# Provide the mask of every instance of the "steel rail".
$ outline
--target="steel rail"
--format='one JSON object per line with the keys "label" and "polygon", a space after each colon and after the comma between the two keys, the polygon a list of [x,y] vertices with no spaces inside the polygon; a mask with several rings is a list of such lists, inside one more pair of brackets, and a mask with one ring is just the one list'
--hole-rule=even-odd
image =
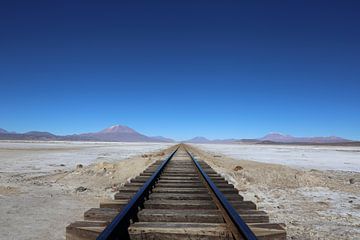
{"label": "steel rail", "polygon": [[186,149],[186,151],[189,155],[200,173],[222,206],[231,220],[233,224],[236,228],[237,230],[245,240],[257,240],[257,238],[250,228],[248,226],[233,207],[228,201],[226,198],[216,186],[210,178],[202,168],[194,156]]}
{"label": "steel rail", "polygon": [[130,224],[130,220],[137,221],[137,215],[139,208],[143,208],[144,200],[149,198],[149,193],[152,189],[163,171],[168,162],[169,162],[179,148],[178,146],[162,163],[151,176],[137,192],[131,199],[129,202],[112,221],[97,238],[97,240],[117,240],[130,239],[128,228]]}

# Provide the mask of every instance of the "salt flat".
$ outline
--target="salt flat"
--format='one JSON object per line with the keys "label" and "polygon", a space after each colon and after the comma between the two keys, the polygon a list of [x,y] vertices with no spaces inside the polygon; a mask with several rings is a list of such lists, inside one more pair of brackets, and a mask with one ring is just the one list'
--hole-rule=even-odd
{"label": "salt flat", "polygon": [[88,165],[94,163],[105,161],[110,162],[121,160],[141,153],[155,151],[173,144],[165,143],[131,143],[109,142],[35,142],[13,141],[0,141],[0,172],[35,173],[44,173],[60,169],[69,169],[73,168],[78,164]]}
{"label": "salt flat", "polygon": [[[212,145],[196,145],[196,147],[211,151],[198,151],[198,157],[205,161],[239,190],[244,199],[254,201],[260,210],[265,210],[269,215],[272,222],[285,223],[288,239],[300,240],[307,239],[315,240],[319,239],[336,240],[343,239],[350,240],[360,240],[360,172],[354,170],[358,170],[356,163],[358,152],[352,148],[342,148],[312,147],[294,146],[290,148],[281,146],[260,146]],[[305,158],[303,154],[308,156],[305,162],[289,160],[289,156],[293,158]],[[343,162],[353,159],[355,167],[349,168]],[[329,170],[318,170],[313,168],[331,169],[342,168],[353,170],[351,171]],[[339,155],[331,159],[333,153],[335,154],[341,150]],[[329,166],[324,164],[330,157]],[[354,152],[348,156],[349,149]],[[339,159],[340,164],[336,163],[335,159]],[[258,160],[252,162],[246,159]]]}
{"label": "salt flat", "polygon": [[196,144],[194,145],[204,150],[227,155],[235,159],[259,161],[260,162],[280,164],[298,168],[325,170],[334,170],[353,171],[360,172],[360,147],[327,146],[319,146],[311,145],[313,146],[287,145],[270,145],[248,144]]}
{"label": "salt flat", "polygon": [[[108,198],[114,185],[124,183],[128,178],[138,174],[152,161],[157,158],[140,156],[141,154],[151,152],[165,148],[174,144],[160,143],[115,143],[93,142],[36,142],[0,141],[0,239],[65,239],[65,227],[71,222],[81,218],[84,211],[92,207],[97,207],[100,199]],[[84,192],[75,191],[79,185],[88,189]],[[74,169],[77,164],[85,165],[80,169]]]}
{"label": "salt flat", "polygon": [[[65,228],[69,223],[82,218],[84,211],[97,206],[101,200],[108,199],[117,191],[119,186],[145,169],[151,162],[164,158],[165,151],[161,150],[175,144],[161,143],[114,143],[92,142],[37,142],[1,141],[0,149],[0,239],[65,239]],[[195,146],[207,151],[199,155],[237,187],[245,199],[256,202],[259,208],[268,212],[273,222],[285,223],[290,239],[360,239],[360,199],[359,190],[360,182],[359,153],[360,149],[355,147],[295,146],[235,144],[196,144]],[[80,185],[88,190],[83,192],[75,191]],[[76,169],[76,164],[83,164],[84,168]],[[332,236],[333,231],[339,233],[341,237]],[[157,153],[143,155],[141,154],[157,151]],[[268,163],[284,164],[289,166],[269,164]],[[354,172],[339,171],[340,170],[350,170]],[[329,169],[337,171],[320,171]],[[355,180],[351,184],[350,179]]]}

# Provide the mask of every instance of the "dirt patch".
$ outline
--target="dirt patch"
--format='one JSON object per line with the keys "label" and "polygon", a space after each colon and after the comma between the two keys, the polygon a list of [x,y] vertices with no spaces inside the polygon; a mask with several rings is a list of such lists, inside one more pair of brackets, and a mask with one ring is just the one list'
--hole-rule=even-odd
{"label": "dirt patch", "polygon": [[6,186],[0,186],[0,195],[13,195],[21,193],[20,189],[16,187]]}

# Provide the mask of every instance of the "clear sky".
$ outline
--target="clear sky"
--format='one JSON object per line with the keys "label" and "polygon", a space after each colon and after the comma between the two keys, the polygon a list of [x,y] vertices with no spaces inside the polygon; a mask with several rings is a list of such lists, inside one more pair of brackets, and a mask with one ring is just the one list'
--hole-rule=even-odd
{"label": "clear sky", "polygon": [[186,0],[176,1],[75,1],[27,1],[6,0],[0,2],[0,128],[21,132],[32,130],[49,131],[58,134],[65,134],[96,131],[114,124],[125,124],[147,135],[161,135],[178,139],[184,139],[199,135],[211,138],[247,138],[258,137],[273,131],[300,136],[335,135],[360,140],[360,1],[343,0],[235,1]]}

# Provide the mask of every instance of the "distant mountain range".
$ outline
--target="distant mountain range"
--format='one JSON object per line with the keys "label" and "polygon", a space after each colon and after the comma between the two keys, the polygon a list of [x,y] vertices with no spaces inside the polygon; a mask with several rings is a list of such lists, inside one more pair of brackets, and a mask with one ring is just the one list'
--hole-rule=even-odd
{"label": "distant mountain range", "polygon": [[[47,132],[32,131],[23,133],[10,132],[4,129],[0,128],[0,140],[33,140],[56,141],[94,141],[137,142],[175,142],[173,139],[160,136],[147,136],[138,132],[131,128],[121,125],[116,125],[97,132],[77,134],[62,136],[57,135]],[[255,139],[219,139],[211,140],[204,137],[198,136],[182,142],[191,143],[261,143],[265,144],[272,143],[296,143],[319,144],[353,143],[353,141],[335,136],[325,137],[295,137],[290,135],[286,135],[278,133],[271,133],[261,138]]]}
{"label": "distant mountain range", "polygon": [[220,139],[210,140],[204,137],[199,136],[185,141],[185,142],[190,143],[318,143],[322,144],[329,143],[342,143],[353,142],[350,140],[334,136],[326,137],[294,137],[290,135],[286,135],[278,133],[271,133],[261,138],[255,139]]}
{"label": "distant mountain range", "polygon": [[210,140],[204,137],[198,136],[196,137],[195,137],[191,139],[185,141],[183,142],[192,143],[233,143],[238,141],[240,140],[234,139],[220,139]]}
{"label": "distant mountain range", "polygon": [[258,140],[263,141],[279,142],[284,143],[334,143],[347,142],[351,142],[351,140],[346,139],[334,136],[324,137],[294,137],[290,135],[286,135],[278,133],[271,133]]}
{"label": "distant mountain range", "polygon": [[190,143],[208,143],[212,141],[204,137],[198,136],[196,137],[195,137],[191,139],[185,141],[185,142]]}
{"label": "distant mountain range", "polygon": [[3,129],[0,129],[0,140],[37,140],[60,141],[99,141],[132,142],[174,142],[174,140],[167,138],[159,136],[155,137],[150,137],[142,134],[126,126],[117,125],[104,129],[98,132],[90,133],[77,134],[62,136],[51,134],[53,133],[33,131],[25,133],[11,133]]}

